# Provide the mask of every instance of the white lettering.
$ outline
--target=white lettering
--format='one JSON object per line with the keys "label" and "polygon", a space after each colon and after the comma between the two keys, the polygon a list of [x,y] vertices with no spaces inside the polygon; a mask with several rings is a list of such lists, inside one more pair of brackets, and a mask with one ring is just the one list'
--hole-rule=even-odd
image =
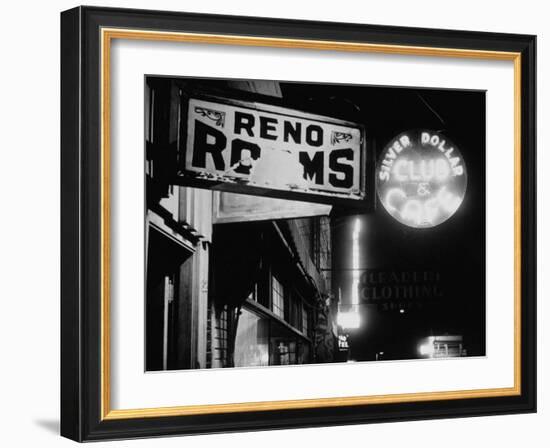
{"label": "white lettering", "polygon": [[451,215],[457,210],[461,203],[461,198],[447,190],[445,185],[435,195],[423,201],[417,198],[407,199],[406,193],[401,189],[397,188],[393,188],[388,191],[385,197],[384,204],[387,210],[391,213],[395,212],[404,220],[412,223],[417,226],[434,223],[433,222],[442,212],[447,215]]}
{"label": "white lettering", "polygon": [[397,209],[396,207],[392,205],[391,198],[394,196],[399,196],[403,198],[406,198],[406,194],[400,189],[396,188],[389,190],[386,196],[386,208],[390,211],[396,211]]}
{"label": "white lettering", "polygon": [[451,168],[448,163],[444,158],[432,159],[422,159],[417,162],[404,158],[399,158],[394,164],[392,172],[396,182],[415,182],[419,181],[428,182],[435,178],[437,181],[441,182],[447,179],[451,173]]}

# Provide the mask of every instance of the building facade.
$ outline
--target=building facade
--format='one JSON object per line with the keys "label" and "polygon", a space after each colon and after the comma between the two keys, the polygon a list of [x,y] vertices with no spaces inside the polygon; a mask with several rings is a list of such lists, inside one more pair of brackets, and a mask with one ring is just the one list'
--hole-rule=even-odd
{"label": "building facade", "polygon": [[[337,305],[331,282],[331,229],[330,206],[267,198],[175,185],[171,181],[181,130],[181,99],[183,90],[189,87],[187,81],[149,78],[146,84],[146,256],[146,370],[166,370],[299,364],[335,361],[338,348],[335,315]],[[281,94],[276,82],[238,82],[228,86],[234,92],[253,92],[276,96]]]}

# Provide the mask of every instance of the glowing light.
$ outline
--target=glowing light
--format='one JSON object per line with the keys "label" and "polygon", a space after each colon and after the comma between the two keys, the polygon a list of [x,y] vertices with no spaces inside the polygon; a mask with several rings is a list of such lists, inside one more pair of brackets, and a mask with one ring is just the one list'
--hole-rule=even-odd
{"label": "glowing light", "polygon": [[458,209],[464,199],[467,181],[466,168],[460,152],[446,137],[431,131],[409,131],[398,136],[387,145],[382,155],[377,168],[377,191],[381,202],[390,215],[400,222],[411,227],[424,228],[436,226],[450,218]]}
{"label": "glowing light", "polygon": [[359,303],[359,282],[360,278],[359,265],[359,237],[361,225],[361,222],[359,218],[355,218],[354,227],[352,235],[352,269],[351,302],[352,305],[355,305]]}
{"label": "glowing light", "polygon": [[391,200],[393,196],[398,196],[397,200],[398,199],[400,198],[402,199],[406,199],[406,195],[404,191],[398,188],[393,188],[389,190],[388,191],[385,198],[385,204],[388,211],[396,211],[397,209],[396,207],[392,205],[392,201]]}
{"label": "glowing light", "polygon": [[403,182],[408,180],[408,179],[407,175],[402,173],[402,167],[406,167],[408,165],[409,161],[406,159],[401,159],[397,161],[396,160],[393,171],[394,177],[397,182]]}
{"label": "glowing light", "polygon": [[353,224],[352,239],[352,264],[351,268],[352,276],[350,300],[351,310],[341,311],[338,312],[337,321],[338,325],[345,329],[356,329],[360,327],[361,321],[358,307],[359,301],[360,261],[359,244],[359,240],[361,228],[361,222],[360,218],[356,218]]}
{"label": "glowing light", "polygon": [[361,320],[358,311],[349,311],[347,312],[339,312],[337,318],[338,325],[345,329],[356,329],[360,327]]}
{"label": "glowing light", "polygon": [[419,351],[421,355],[429,355],[433,354],[434,349],[433,344],[424,344],[419,346]]}
{"label": "glowing light", "polygon": [[421,344],[418,346],[418,350],[420,355],[429,357],[433,357],[435,350],[434,342],[435,338],[433,337],[428,337],[425,342]]}

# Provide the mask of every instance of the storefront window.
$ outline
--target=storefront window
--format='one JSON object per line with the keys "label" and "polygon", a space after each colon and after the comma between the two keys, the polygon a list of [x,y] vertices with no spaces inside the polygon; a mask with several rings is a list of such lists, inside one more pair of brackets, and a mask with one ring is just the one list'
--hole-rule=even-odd
{"label": "storefront window", "polygon": [[296,364],[304,362],[297,355],[297,344],[296,340],[292,339],[277,339],[272,339],[273,361],[273,365],[292,365]]}
{"label": "storefront window", "polygon": [[234,358],[236,367],[251,366],[265,366],[269,364],[269,321],[244,308],[243,308],[240,315],[237,329]]}

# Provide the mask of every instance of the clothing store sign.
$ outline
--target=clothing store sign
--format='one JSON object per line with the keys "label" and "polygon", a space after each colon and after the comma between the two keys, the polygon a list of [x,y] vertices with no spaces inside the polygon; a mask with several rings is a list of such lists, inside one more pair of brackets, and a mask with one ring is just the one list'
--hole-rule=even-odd
{"label": "clothing store sign", "polygon": [[[244,192],[260,189],[300,193],[304,196],[333,196],[360,200],[365,198],[363,173],[361,169],[364,164],[363,128],[351,123],[285,108],[255,103],[216,101],[190,98],[187,105],[187,130],[184,163],[184,174],[200,180],[214,182],[222,189]],[[239,188],[227,188],[228,184]]]}

